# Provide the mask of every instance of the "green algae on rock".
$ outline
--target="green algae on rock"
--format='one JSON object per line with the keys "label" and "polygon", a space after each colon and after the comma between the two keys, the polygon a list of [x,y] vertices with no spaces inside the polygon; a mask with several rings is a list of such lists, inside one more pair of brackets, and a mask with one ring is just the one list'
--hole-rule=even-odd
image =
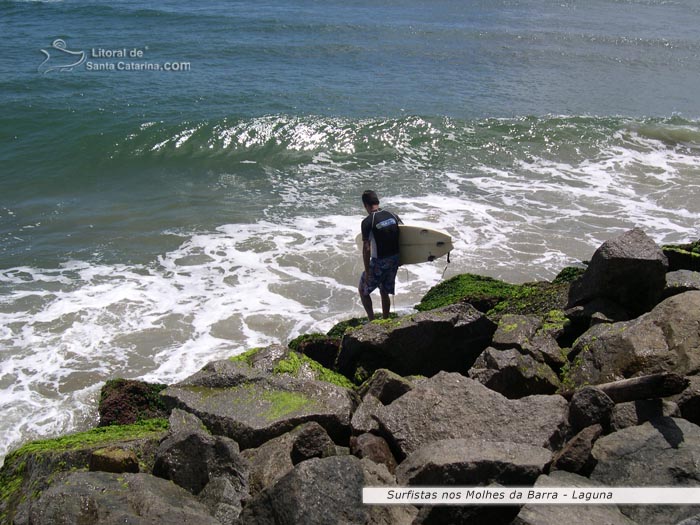
{"label": "green algae on rock", "polygon": [[243,449],[257,446],[303,423],[315,421],[322,425],[334,439],[341,441],[348,435],[351,415],[356,405],[356,394],[349,389],[311,377],[295,377],[292,373],[298,361],[304,363],[304,358],[286,349],[287,353],[278,357],[274,362],[264,361],[265,370],[241,362],[226,360],[209,363],[201,371],[180,383],[167,388],[163,393],[167,405],[196,414],[212,433],[227,436],[237,441]]}
{"label": "green algae on rock", "polygon": [[530,314],[545,315],[554,310],[563,310],[567,302],[568,290],[570,283],[565,281],[555,283],[543,282],[527,283],[518,285],[484,276],[469,274],[460,274],[435,286],[427,293],[415,308],[420,311],[425,311],[460,302],[465,302],[471,304],[476,308],[494,318],[498,318],[504,314]]}
{"label": "green algae on rock", "polygon": [[16,513],[29,507],[51,483],[57,474],[78,470],[87,470],[92,452],[109,445],[118,445],[134,451],[142,464],[142,470],[150,470],[159,441],[165,435],[169,425],[166,419],[144,420],[131,425],[115,425],[94,428],[88,431],[68,435],[57,438],[31,442],[8,454],[0,473],[0,523],[12,523]]}

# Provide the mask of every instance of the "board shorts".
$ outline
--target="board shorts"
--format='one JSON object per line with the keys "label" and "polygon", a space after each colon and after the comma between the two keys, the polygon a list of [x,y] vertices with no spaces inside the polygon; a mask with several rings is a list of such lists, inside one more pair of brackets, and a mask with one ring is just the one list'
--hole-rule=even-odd
{"label": "board shorts", "polygon": [[375,258],[370,259],[369,277],[368,282],[365,282],[365,272],[363,272],[360,278],[359,288],[361,295],[367,296],[378,287],[382,293],[394,295],[395,291],[395,280],[399,266],[399,254],[379,259]]}

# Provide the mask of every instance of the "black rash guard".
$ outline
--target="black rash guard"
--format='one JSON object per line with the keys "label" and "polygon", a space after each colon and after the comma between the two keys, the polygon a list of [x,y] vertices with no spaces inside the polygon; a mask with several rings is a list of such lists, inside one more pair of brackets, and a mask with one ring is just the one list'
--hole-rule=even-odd
{"label": "black rash guard", "polygon": [[371,213],[362,221],[361,228],[363,241],[371,241],[371,258],[382,258],[397,255],[399,252],[399,226],[402,222],[398,216],[388,211],[380,210]]}

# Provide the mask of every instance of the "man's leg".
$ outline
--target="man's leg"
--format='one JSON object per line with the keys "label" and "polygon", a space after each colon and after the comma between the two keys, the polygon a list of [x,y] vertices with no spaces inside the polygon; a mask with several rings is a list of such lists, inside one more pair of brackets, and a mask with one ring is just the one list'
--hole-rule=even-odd
{"label": "man's leg", "polygon": [[358,292],[360,296],[362,304],[367,314],[368,320],[370,321],[374,320],[374,314],[372,300],[370,295],[373,288],[370,282],[367,281],[365,272],[363,272],[360,278],[360,281],[358,287]]}
{"label": "man's leg", "polygon": [[391,299],[388,293],[386,293],[382,290],[380,290],[382,309],[383,318],[388,319],[390,315],[391,303]]}
{"label": "man's leg", "polygon": [[362,304],[367,314],[368,320],[370,321],[374,320],[374,314],[372,300],[370,295],[363,295],[361,287],[358,291],[361,299]]}

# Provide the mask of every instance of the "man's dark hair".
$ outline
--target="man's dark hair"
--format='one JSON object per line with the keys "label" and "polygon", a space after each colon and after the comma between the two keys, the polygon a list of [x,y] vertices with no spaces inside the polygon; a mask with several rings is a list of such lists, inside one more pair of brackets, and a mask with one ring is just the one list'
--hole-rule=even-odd
{"label": "man's dark hair", "polygon": [[369,190],[365,190],[362,195],[362,201],[364,205],[370,205],[370,206],[379,204],[379,199],[375,191]]}

